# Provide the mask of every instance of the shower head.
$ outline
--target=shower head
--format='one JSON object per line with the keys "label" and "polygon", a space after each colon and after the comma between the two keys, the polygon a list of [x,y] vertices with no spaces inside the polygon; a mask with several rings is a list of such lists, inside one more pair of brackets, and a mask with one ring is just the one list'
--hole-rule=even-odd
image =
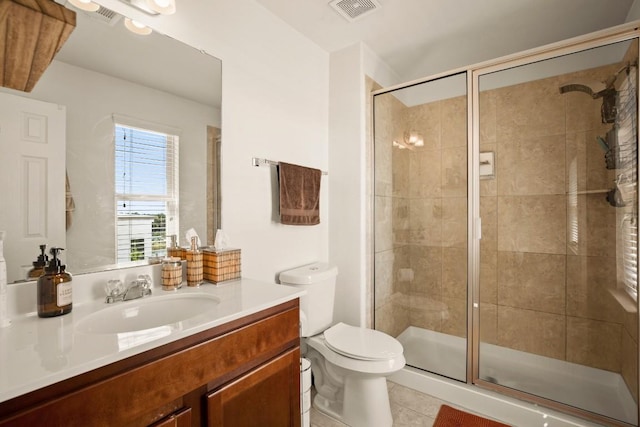
{"label": "shower head", "polygon": [[595,80],[580,79],[560,86],[560,93],[562,94],[575,91],[586,93],[593,99],[603,98],[601,110],[602,123],[614,123],[617,111],[616,110],[616,90],[613,84],[615,82],[615,78],[612,80],[610,79],[604,82],[600,82]]}
{"label": "shower head", "polygon": [[595,99],[601,96],[601,93],[607,88],[605,84],[595,80],[581,79],[560,86],[560,93],[563,94],[569,92],[578,91],[583,92],[588,94]]}

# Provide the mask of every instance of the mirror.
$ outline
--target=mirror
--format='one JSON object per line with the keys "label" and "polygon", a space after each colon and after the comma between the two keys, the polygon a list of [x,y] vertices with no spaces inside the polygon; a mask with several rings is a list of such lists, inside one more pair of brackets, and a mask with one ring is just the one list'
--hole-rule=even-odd
{"label": "mirror", "polygon": [[[116,242],[123,224],[121,200],[116,195],[120,170],[114,167],[120,156],[115,152],[116,124],[177,136],[177,216],[166,215],[167,231],[154,229],[152,250],[144,255],[162,255],[169,223],[174,224],[180,245],[186,245],[185,232],[192,228],[199,234],[202,245],[212,244],[215,230],[220,227],[219,163],[221,112],[221,60],[156,32],[144,36],[134,34],[125,28],[123,17],[101,6],[97,12],[77,11],[77,27],[30,94],[0,87],[0,95],[19,102],[44,102],[62,111],[61,142],[65,155],[56,160],[62,149],[54,149],[43,170],[56,171],[54,201],[48,204],[49,211],[37,212],[17,207],[19,200],[36,197],[30,193],[25,196],[25,188],[39,188],[39,197],[51,197],[52,188],[23,182],[31,172],[0,174],[0,186],[15,189],[14,216],[0,213],[0,230],[6,230],[8,235],[19,236],[27,249],[18,249],[8,237],[4,245],[4,256],[7,261],[9,282],[23,280],[40,252],[39,245],[64,247],[63,261],[71,273],[83,273],[120,267],[145,256],[132,255],[123,263],[116,253]],[[31,114],[24,119],[18,134],[37,137],[44,135],[56,126],[52,117]],[[159,222],[156,214],[131,210],[127,214],[146,214],[148,224]],[[0,139],[4,160],[9,161],[5,149],[7,142]],[[133,220],[129,216],[125,225],[131,229]],[[65,192],[65,169],[69,184]],[[142,177],[151,176],[145,171],[139,171]],[[10,146],[21,145],[16,139]],[[4,134],[6,123],[0,123]]]}

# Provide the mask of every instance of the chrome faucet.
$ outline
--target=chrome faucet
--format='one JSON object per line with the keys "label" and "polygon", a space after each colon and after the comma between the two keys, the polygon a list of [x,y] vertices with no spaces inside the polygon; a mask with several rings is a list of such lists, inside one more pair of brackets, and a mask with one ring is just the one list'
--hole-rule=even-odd
{"label": "chrome faucet", "polygon": [[137,279],[132,281],[125,287],[120,280],[109,280],[104,288],[107,294],[106,303],[112,303],[118,301],[126,301],[143,297],[152,294],[151,288],[152,282],[150,275],[139,275]]}

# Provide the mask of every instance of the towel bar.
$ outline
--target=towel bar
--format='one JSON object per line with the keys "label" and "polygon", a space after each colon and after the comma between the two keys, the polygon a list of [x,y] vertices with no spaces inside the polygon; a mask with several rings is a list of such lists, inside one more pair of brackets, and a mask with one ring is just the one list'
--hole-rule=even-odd
{"label": "towel bar", "polygon": [[[280,164],[278,163],[280,162],[262,158],[253,157],[252,160],[252,165],[256,167],[267,166],[276,166]],[[324,171],[322,171],[322,175],[328,175],[328,172]]]}

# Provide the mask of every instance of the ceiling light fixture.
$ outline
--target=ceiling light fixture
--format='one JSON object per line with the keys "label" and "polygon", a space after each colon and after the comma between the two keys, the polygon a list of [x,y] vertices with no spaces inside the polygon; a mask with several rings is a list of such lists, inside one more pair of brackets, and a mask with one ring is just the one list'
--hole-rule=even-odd
{"label": "ceiling light fixture", "polygon": [[393,140],[392,145],[400,149],[406,149],[413,150],[417,147],[424,147],[424,140],[421,134],[414,130],[404,132],[402,141]]}
{"label": "ceiling light fixture", "polygon": [[125,2],[148,14],[153,15],[170,15],[176,13],[176,5],[175,0],[122,0]]}
{"label": "ceiling light fixture", "polygon": [[145,25],[137,21],[133,20],[129,18],[125,18],[124,23],[125,27],[130,31],[136,34],[141,35],[148,35],[152,33],[152,29]]}
{"label": "ceiling light fixture", "polygon": [[420,147],[424,146],[424,141],[422,135],[416,131],[412,130],[412,131],[405,132],[404,137],[404,138],[407,143],[416,147]]}
{"label": "ceiling light fixture", "polygon": [[69,0],[69,3],[73,5],[75,7],[82,10],[90,12],[94,12],[98,10],[101,6],[97,4],[90,0]]}
{"label": "ceiling light fixture", "polygon": [[170,15],[176,13],[176,7],[175,0],[146,0],[145,2],[148,8],[160,14],[165,15]]}

